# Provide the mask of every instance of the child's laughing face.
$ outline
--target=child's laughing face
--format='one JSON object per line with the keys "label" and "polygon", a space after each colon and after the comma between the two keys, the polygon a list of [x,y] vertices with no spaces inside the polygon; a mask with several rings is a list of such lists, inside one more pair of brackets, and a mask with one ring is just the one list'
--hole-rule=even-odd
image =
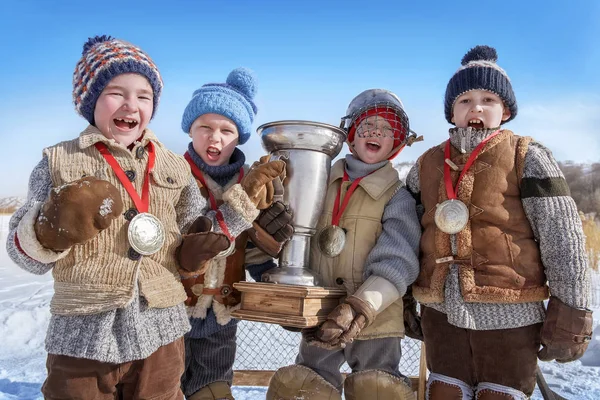
{"label": "child's laughing face", "polygon": [[370,116],[361,121],[356,130],[355,138],[353,144],[355,153],[361,161],[370,164],[374,164],[387,159],[392,151],[394,143],[394,132],[392,127],[386,119],[375,115],[376,116]]}
{"label": "child's laughing face", "polygon": [[144,76],[134,73],[125,73],[115,77],[109,82],[100,95],[96,103],[94,114],[95,126],[108,138],[113,139],[124,146],[128,146],[142,136],[152,116],[153,110],[153,93],[151,85]]}

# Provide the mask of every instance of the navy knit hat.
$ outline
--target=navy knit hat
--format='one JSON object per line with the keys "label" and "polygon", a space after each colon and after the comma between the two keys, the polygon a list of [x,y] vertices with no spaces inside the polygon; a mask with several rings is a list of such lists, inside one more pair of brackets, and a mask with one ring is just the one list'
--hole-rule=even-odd
{"label": "navy knit hat", "polygon": [[494,48],[487,46],[476,46],[467,52],[461,62],[462,65],[450,80],[447,86],[445,96],[445,116],[448,122],[451,123],[454,103],[458,97],[464,93],[472,90],[481,89],[489,91],[499,96],[511,113],[510,117],[502,123],[512,120],[517,114],[518,109],[516,100],[509,77],[504,70],[496,64],[497,58],[497,53]]}
{"label": "navy knit hat", "polygon": [[257,112],[257,108],[253,101],[256,91],[256,79],[254,74],[250,69],[239,67],[230,72],[225,83],[211,83],[204,85],[193,93],[193,97],[183,113],[181,126],[184,132],[189,133],[193,122],[202,115],[209,113],[214,113],[227,117],[236,124],[239,135],[239,143],[244,144],[250,137],[253,120]]}
{"label": "navy knit hat", "polygon": [[90,124],[94,124],[94,112],[97,101],[101,93],[107,85],[115,76],[125,73],[139,73],[147,78],[153,90],[153,116],[157,108],[163,84],[160,74],[156,66],[149,56],[137,47],[127,42],[104,35],[89,38],[83,47],[82,57],[77,64],[73,76],[73,99],[76,111],[86,119]]}

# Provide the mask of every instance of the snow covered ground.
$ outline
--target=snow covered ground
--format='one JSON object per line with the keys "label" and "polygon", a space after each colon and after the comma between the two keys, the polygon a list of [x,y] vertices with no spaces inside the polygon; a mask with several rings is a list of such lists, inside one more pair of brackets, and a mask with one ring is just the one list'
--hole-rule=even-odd
{"label": "snow covered ground", "polygon": [[[49,317],[49,302],[53,292],[51,275],[37,276],[24,272],[12,263],[5,251],[5,245],[9,216],[0,215],[0,400],[9,400],[20,399],[26,400],[41,399],[40,388],[45,378],[45,362],[44,339]],[[271,325],[242,322],[239,339],[245,350],[238,351],[235,369],[274,369],[292,362],[297,342],[298,336]],[[597,321],[600,317],[596,312],[593,340],[587,352],[581,360],[564,365],[553,362],[539,364],[551,388],[567,399],[600,399],[600,325]],[[252,387],[234,387],[234,397],[239,400],[265,399],[266,388]],[[594,275],[594,311],[600,310],[600,275]],[[414,357],[407,360],[411,364],[402,369],[412,375],[418,366],[418,358]],[[542,399],[541,394],[536,390],[533,399]],[[252,349],[264,349],[253,354]],[[270,348],[271,353],[263,351]],[[415,345],[407,342],[408,347]]]}

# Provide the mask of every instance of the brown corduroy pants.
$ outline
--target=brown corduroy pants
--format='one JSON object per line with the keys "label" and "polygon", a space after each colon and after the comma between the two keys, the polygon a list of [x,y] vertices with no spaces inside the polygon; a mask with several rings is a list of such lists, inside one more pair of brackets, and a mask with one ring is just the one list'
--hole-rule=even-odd
{"label": "brown corduroy pants", "polygon": [[47,360],[48,376],[41,390],[45,399],[52,400],[64,399],[91,400],[150,400],[183,400],[183,394],[180,388],[180,380],[184,370],[184,339],[180,338],[169,344],[160,347],[146,359],[117,364],[108,363],[92,360],[59,355],[49,354]]}
{"label": "brown corduroy pants", "polygon": [[458,379],[472,387],[476,387],[478,383],[487,382],[494,383],[516,389],[531,397],[536,383],[535,374],[537,363],[537,353],[540,347],[541,323],[518,328],[479,331],[459,328],[448,323],[446,315],[431,308],[422,306],[421,321],[427,351],[426,356],[428,369],[432,372]]}

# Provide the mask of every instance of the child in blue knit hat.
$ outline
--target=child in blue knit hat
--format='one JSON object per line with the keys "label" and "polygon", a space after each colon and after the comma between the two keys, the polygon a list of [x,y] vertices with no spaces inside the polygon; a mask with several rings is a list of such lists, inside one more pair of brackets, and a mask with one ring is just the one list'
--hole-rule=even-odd
{"label": "child in blue knit hat", "polygon": [[[407,184],[421,210],[422,237],[420,247],[420,273],[413,287],[414,297],[421,302],[421,325],[427,352],[427,365],[430,371],[427,392],[428,399],[520,400],[529,398],[535,388],[537,359],[570,362],[582,356],[590,340],[592,321],[591,311],[587,310],[589,283],[582,225],[566,181],[550,151],[537,141],[516,135],[501,126],[516,117],[518,108],[511,82],[506,72],[498,66],[496,50],[487,46],[476,46],[464,56],[460,67],[448,82],[445,97],[445,117],[452,126],[448,140],[424,152],[407,176]],[[550,296],[547,308],[542,303]]]}
{"label": "child in blue knit hat", "polygon": [[[182,246],[181,233],[208,220],[217,223],[217,214],[202,197],[185,159],[167,150],[147,126],[156,111],[163,84],[157,67],[147,54],[132,44],[106,36],[98,36],[86,42],[73,76],[73,95],[76,111],[90,123],[78,137],[44,149],[42,159],[31,174],[27,202],[11,217],[7,248],[12,261],[33,274],[43,274],[51,270],[54,278],[54,294],[50,306],[51,315],[46,340],[48,375],[42,389],[46,399],[148,398],[183,399],[180,382],[184,367],[184,335],[190,328],[185,306],[186,293],[179,280],[179,248],[194,240],[193,234],[184,237]],[[261,187],[244,182],[243,189],[228,194],[229,202],[220,209],[219,220],[227,224],[229,235],[237,236],[249,227],[258,212],[247,193],[261,192]],[[221,233],[204,232],[203,240],[220,242],[225,249],[229,243]],[[200,257],[211,258],[215,253],[206,252]]]}
{"label": "child in blue knit hat", "polygon": [[[233,376],[233,367],[236,349],[237,320],[231,318],[230,312],[238,307],[241,299],[240,293],[232,287],[234,283],[245,279],[245,266],[255,280],[260,281],[260,274],[274,266],[273,260],[283,243],[292,235],[291,216],[281,202],[273,203],[274,188],[270,188],[252,197],[258,209],[265,210],[258,219],[264,234],[268,230],[272,237],[267,238],[279,245],[275,251],[269,251],[270,247],[264,247],[265,234],[259,235],[261,240],[250,231],[239,235],[227,234],[234,244],[235,250],[226,252],[192,271],[182,262],[182,281],[188,295],[187,303],[192,329],[186,336],[186,370],[182,380],[183,390],[188,399],[233,399],[230,388]],[[226,198],[228,190],[244,180],[248,172],[245,155],[238,146],[248,141],[257,109],[254,100],[256,89],[256,80],[253,72],[245,68],[237,68],[228,75],[225,83],[209,83],[195,91],[183,114],[182,128],[192,139],[185,156],[204,197],[216,208]],[[283,161],[268,162],[265,158],[252,170],[267,170]]]}

